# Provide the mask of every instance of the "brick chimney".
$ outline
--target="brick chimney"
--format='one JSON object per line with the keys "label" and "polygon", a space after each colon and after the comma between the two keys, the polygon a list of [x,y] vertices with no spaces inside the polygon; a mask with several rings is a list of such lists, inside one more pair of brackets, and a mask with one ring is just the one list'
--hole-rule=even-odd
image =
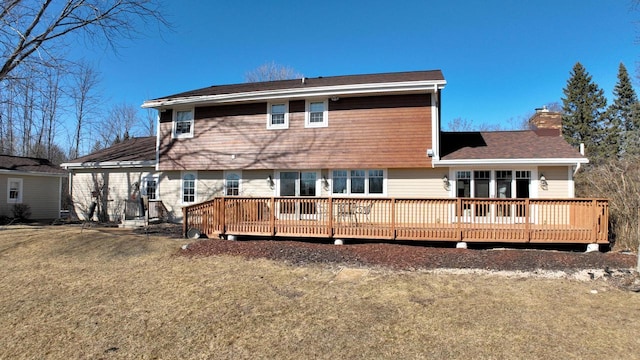
{"label": "brick chimney", "polygon": [[530,118],[529,122],[531,129],[535,131],[538,135],[543,136],[560,136],[562,133],[562,113],[549,111],[545,105],[541,108],[536,108],[536,113]]}

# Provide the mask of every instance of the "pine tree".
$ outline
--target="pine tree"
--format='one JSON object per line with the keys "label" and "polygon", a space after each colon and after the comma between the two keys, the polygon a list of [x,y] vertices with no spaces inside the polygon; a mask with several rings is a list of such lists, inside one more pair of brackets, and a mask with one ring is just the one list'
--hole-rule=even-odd
{"label": "pine tree", "polygon": [[592,78],[585,69],[578,61],[572,69],[570,78],[567,82],[567,86],[563,89],[564,97],[562,98],[564,115],[562,121],[562,129],[564,137],[572,146],[577,147],[584,142],[587,156],[595,160],[603,157],[604,153],[602,146],[603,142],[603,126],[606,104],[606,99],[604,95],[604,91],[598,87],[598,85],[592,82]]}
{"label": "pine tree", "polygon": [[633,87],[626,68],[623,63],[619,63],[618,80],[613,91],[614,99],[607,112],[607,116],[610,125],[608,138],[615,138],[614,133],[617,129],[617,135],[619,147],[618,154],[623,156],[636,155],[640,154],[640,115],[638,112],[638,98]]}

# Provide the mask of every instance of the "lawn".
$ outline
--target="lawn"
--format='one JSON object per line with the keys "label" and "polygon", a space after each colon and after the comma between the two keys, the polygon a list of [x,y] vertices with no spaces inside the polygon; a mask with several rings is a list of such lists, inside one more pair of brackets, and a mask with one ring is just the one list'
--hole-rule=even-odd
{"label": "lawn", "polygon": [[380,269],[343,269],[337,265],[292,266],[268,260],[250,260],[228,256],[189,258],[174,255],[186,241],[167,238],[132,234],[128,231],[104,231],[74,227],[13,227],[0,227],[0,359],[261,359],[358,359],[487,358],[510,359],[536,358],[557,359],[587,359],[640,358],[640,295],[615,288],[603,280],[584,282],[566,279],[518,278],[490,275],[458,275],[421,272],[403,272]]}

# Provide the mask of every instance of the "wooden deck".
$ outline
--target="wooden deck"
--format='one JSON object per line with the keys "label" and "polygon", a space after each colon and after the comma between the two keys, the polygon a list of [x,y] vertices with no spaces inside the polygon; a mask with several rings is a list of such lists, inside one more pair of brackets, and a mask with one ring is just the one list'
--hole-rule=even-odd
{"label": "wooden deck", "polygon": [[221,197],[183,208],[183,229],[185,236],[189,229],[195,228],[207,236],[234,235],[285,236],[299,237],[443,241],[533,243],[608,243],[608,201],[601,199],[472,199],[466,198],[444,199],[346,198],[292,197],[251,198],[245,197]]}

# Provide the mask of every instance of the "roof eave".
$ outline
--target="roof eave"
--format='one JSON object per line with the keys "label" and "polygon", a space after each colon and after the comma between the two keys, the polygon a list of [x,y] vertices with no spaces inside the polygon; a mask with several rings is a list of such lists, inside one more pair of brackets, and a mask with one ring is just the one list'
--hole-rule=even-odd
{"label": "roof eave", "polygon": [[317,87],[284,89],[238,93],[196,96],[177,98],[173,98],[150,100],[143,103],[142,108],[159,108],[178,105],[216,104],[223,103],[255,101],[261,101],[285,98],[290,99],[312,97],[324,97],[336,95],[349,95],[364,94],[414,92],[426,91],[424,92],[436,91],[444,88],[446,84],[446,80],[427,80],[421,81],[343,85]]}
{"label": "roof eave", "polygon": [[32,171],[14,170],[0,169],[0,173],[2,174],[19,175],[38,176],[51,177],[66,177],[67,173],[66,172],[62,173],[40,172],[36,171]]}
{"label": "roof eave", "polygon": [[144,161],[123,161],[87,162],[66,163],[60,164],[62,168],[75,170],[79,169],[114,168],[131,168],[156,167],[156,160],[146,160]]}
{"label": "roof eave", "polygon": [[508,159],[466,159],[444,160],[433,160],[433,167],[456,166],[478,166],[485,165],[489,166],[498,165],[564,165],[566,166],[578,164],[585,164],[590,161],[586,158],[512,158]]}

